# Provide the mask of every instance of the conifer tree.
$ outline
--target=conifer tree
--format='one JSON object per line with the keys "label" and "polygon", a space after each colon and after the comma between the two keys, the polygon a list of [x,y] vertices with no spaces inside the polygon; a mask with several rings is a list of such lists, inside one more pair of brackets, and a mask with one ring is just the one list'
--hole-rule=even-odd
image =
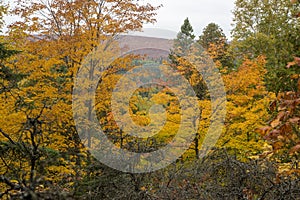
{"label": "conifer tree", "polygon": [[186,55],[189,50],[191,46],[194,41],[195,36],[193,32],[193,29],[190,23],[188,18],[187,17],[184,21],[183,25],[181,27],[181,31],[177,34],[177,38],[174,40],[174,44],[170,58],[173,62],[174,61],[174,57],[172,56],[181,56]]}
{"label": "conifer tree", "polygon": [[202,35],[199,36],[199,38],[198,42],[201,44],[203,48],[208,49],[210,46],[210,44],[218,44],[222,42],[226,42],[226,37],[222,30],[220,26],[214,23],[209,23],[204,29]]}

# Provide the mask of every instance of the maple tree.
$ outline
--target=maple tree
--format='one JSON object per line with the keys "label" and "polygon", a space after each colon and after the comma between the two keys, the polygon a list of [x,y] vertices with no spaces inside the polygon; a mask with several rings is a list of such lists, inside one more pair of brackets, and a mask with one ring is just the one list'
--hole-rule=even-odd
{"label": "maple tree", "polygon": [[[195,37],[192,26],[189,21],[187,17],[181,27],[181,31],[177,34],[177,38],[174,41],[173,47],[169,56],[171,62],[170,66],[179,72],[183,76],[187,79],[189,83],[192,87],[199,101],[204,101],[198,104],[201,106],[206,105],[207,107],[209,100],[209,96],[207,91],[207,87],[204,80],[200,73],[196,68],[194,64],[189,61],[189,57],[192,51],[193,46],[195,43],[194,39]],[[195,153],[196,158],[199,158],[200,143],[201,139],[200,136],[200,132],[207,130],[208,126],[207,121],[198,129],[202,131],[197,131],[195,136],[194,145],[195,146],[191,147]],[[210,115],[206,111],[202,111],[203,107],[201,107],[198,119],[193,119],[195,124],[199,122],[202,117],[202,113],[206,114],[205,117],[210,118],[206,115]]]}
{"label": "maple tree", "polygon": [[256,127],[264,124],[268,116],[268,112],[267,107],[274,96],[272,93],[268,93],[265,87],[264,76],[266,72],[265,65],[265,61],[264,57],[259,57],[254,61],[246,60],[243,63],[237,70],[224,75],[224,83],[227,90],[227,112],[228,110],[227,118],[225,123],[226,129],[218,144],[222,147],[226,147],[240,154],[243,158],[259,154],[267,147],[265,143],[255,131]]}

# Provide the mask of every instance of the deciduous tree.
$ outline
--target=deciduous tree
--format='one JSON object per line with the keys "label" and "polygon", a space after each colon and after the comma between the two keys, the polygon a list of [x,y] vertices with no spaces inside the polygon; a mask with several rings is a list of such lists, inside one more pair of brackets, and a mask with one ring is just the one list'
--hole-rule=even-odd
{"label": "deciduous tree", "polygon": [[232,48],[237,54],[237,59],[243,59],[243,57],[254,58],[260,55],[266,55],[268,72],[266,78],[267,89],[277,93],[280,91],[288,91],[292,88],[296,91],[296,82],[289,82],[289,74],[293,73],[292,71],[285,68],[286,63],[292,59],[293,55],[295,56],[300,53],[299,32],[299,18],[295,18],[295,16],[299,11],[299,2],[292,3],[290,0],[268,0],[262,1],[252,0],[248,1],[238,0],[235,2],[234,17],[234,28],[232,32],[233,36]]}

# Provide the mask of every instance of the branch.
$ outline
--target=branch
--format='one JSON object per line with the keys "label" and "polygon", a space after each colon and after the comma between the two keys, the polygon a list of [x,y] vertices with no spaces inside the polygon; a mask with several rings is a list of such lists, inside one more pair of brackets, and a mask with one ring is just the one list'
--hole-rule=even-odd
{"label": "branch", "polygon": [[1,199],[4,195],[8,195],[10,191],[14,190],[18,190],[21,189],[22,191],[26,191],[26,189],[22,186],[19,184],[15,184],[13,183],[7,178],[3,175],[1,175],[0,178],[0,183],[4,183],[10,187],[10,188],[5,191],[6,192],[0,193],[0,197]]}
{"label": "branch", "polygon": [[16,145],[16,144],[11,138],[8,134],[6,134],[0,127],[0,134],[1,132],[3,136],[9,140],[12,144]]}

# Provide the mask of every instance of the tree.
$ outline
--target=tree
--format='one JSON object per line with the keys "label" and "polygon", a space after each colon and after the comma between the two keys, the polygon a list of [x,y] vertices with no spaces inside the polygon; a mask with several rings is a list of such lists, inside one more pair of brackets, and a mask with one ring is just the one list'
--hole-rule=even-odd
{"label": "tree", "polygon": [[174,58],[171,56],[180,56],[187,55],[188,51],[189,51],[191,46],[194,41],[195,36],[193,33],[193,29],[190,23],[188,18],[187,17],[184,21],[183,25],[181,27],[181,31],[177,34],[177,38],[174,41],[174,43],[171,55],[170,56],[171,60]]}
{"label": "tree", "polygon": [[[134,0],[118,1],[87,0],[83,1],[78,0],[72,1],[51,0],[46,2],[42,1],[29,4],[19,1],[17,6],[13,11],[15,14],[23,16],[24,21],[15,23],[12,27],[11,35],[22,30],[23,34],[30,33],[26,36],[39,40],[43,38],[48,45],[53,51],[51,57],[54,57],[60,64],[54,63],[53,64],[60,66],[66,70],[66,76],[70,87],[66,88],[66,93],[70,93],[72,89],[72,81],[84,58],[96,47],[100,44],[105,46],[104,49],[108,49],[114,37],[121,33],[124,33],[131,30],[139,30],[144,23],[154,22],[155,11],[159,7],[154,7],[149,4],[141,5]],[[91,103],[87,102],[90,111],[92,108]],[[92,73],[94,70],[94,66],[90,66]],[[35,34],[40,34],[37,39]]]}
{"label": "tree", "polygon": [[182,33],[187,36],[193,39],[195,38],[195,35],[193,33],[193,28],[190,23],[188,18],[187,17],[184,21],[183,25],[181,27],[181,33]]}
{"label": "tree", "polygon": [[193,33],[193,29],[187,17],[184,21],[184,23],[181,27],[181,31],[177,34],[177,38],[174,41],[173,47],[169,56],[169,57],[171,61],[171,66],[177,70],[188,79],[191,85],[193,86],[194,90],[199,98],[201,99],[205,98],[206,92],[206,87],[203,80],[200,75],[197,71],[194,66],[193,66],[187,61],[185,57],[186,57],[190,54],[192,45],[196,42],[194,40],[195,36]]}
{"label": "tree", "polygon": [[[11,57],[7,65],[25,76],[6,94],[1,94],[0,116],[1,126],[0,140],[4,142],[1,148],[1,192],[9,198],[15,197],[20,198],[30,196],[27,198],[46,198],[46,191],[58,193],[63,190],[72,195],[77,189],[78,183],[86,173],[85,167],[92,164],[88,154],[79,140],[73,120],[72,105],[72,96],[73,80],[84,59],[92,50],[98,46],[105,48],[107,53],[111,51],[113,36],[132,30],[139,30],[145,22],[154,22],[155,12],[157,8],[150,5],[142,5],[135,0],[117,1],[96,1],[84,0],[66,1],[58,0],[25,2],[20,0],[14,8],[13,13],[21,16],[22,19],[9,27],[9,36],[5,38],[14,48],[22,52]],[[87,99],[87,108],[92,110],[92,105]]]}
{"label": "tree", "polygon": [[219,140],[219,147],[224,147],[229,149],[233,152],[238,153],[240,159],[244,159],[251,156],[260,154],[266,146],[266,144],[255,130],[258,126],[265,124],[268,114],[267,108],[274,95],[266,91],[264,80],[264,76],[266,72],[265,65],[265,61],[264,57],[259,57],[253,61],[249,60],[245,60],[241,66],[237,70],[223,76],[224,81],[227,91],[227,112],[228,110],[227,118],[225,123],[226,129],[223,136]]}
{"label": "tree", "polygon": [[199,44],[207,51],[214,61],[219,68],[223,68],[227,67],[232,68],[233,64],[231,56],[230,56],[228,51],[229,45],[225,35],[219,25],[218,25],[214,23],[209,23],[204,29],[198,40]]}
{"label": "tree", "polygon": [[299,18],[294,17],[298,12],[299,1],[292,4],[290,0],[268,0],[262,1],[252,0],[248,1],[238,0],[235,3],[235,8],[233,12],[234,16],[234,27],[232,33],[233,34],[232,49],[235,52],[238,59],[242,60],[245,56],[249,58],[254,58],[260,55],[266,56],[267,60],[267,66],[268,72],[266,78],[266,82],[268,90],[278,93],[280,91],[289,91],[291,87],[296,91],[296,82],[289,82],[289,76],[292,72],[284,67],[287,62],[292,59],[292,55],[296,56],[300,53],[299,32]]}
{"label": "tree", "polygon": [[[282,164],[282,169],[288,171],[288,173],[296,172],[300,173],[299,167],[300,139],[299,133],[300,117],[300,83],[299,74],[295,74],[291,76],[291,79],[296,79],[298,83],[297,87],[298,89],[296,92],[292,91],[283,92],[278,94],[277,98],[270,104],[270,110],[272,115],[267,126],[263,127],[257,129],[257,132],[261,134],[266,141],[272,146],[272,149],[266,152],[264,156],[272,155],[272,158],[275,158],[276,161]],[[293,67],[300,67],[300,58],[296,57],[294,61],[289,63],[286,68]],[[289,165],[283,165],[287,163]]]}
{"label": "tree", "polygon": [[217,44],[225,42],[227,42],[226,36],[225,35],[219,25],[218,25],[214,23],[209,23],[204,29],[202,33],[199,37],[199,38],[198,42],[201,44],[203,48],[207,49],[209,48],[211,44]]}

